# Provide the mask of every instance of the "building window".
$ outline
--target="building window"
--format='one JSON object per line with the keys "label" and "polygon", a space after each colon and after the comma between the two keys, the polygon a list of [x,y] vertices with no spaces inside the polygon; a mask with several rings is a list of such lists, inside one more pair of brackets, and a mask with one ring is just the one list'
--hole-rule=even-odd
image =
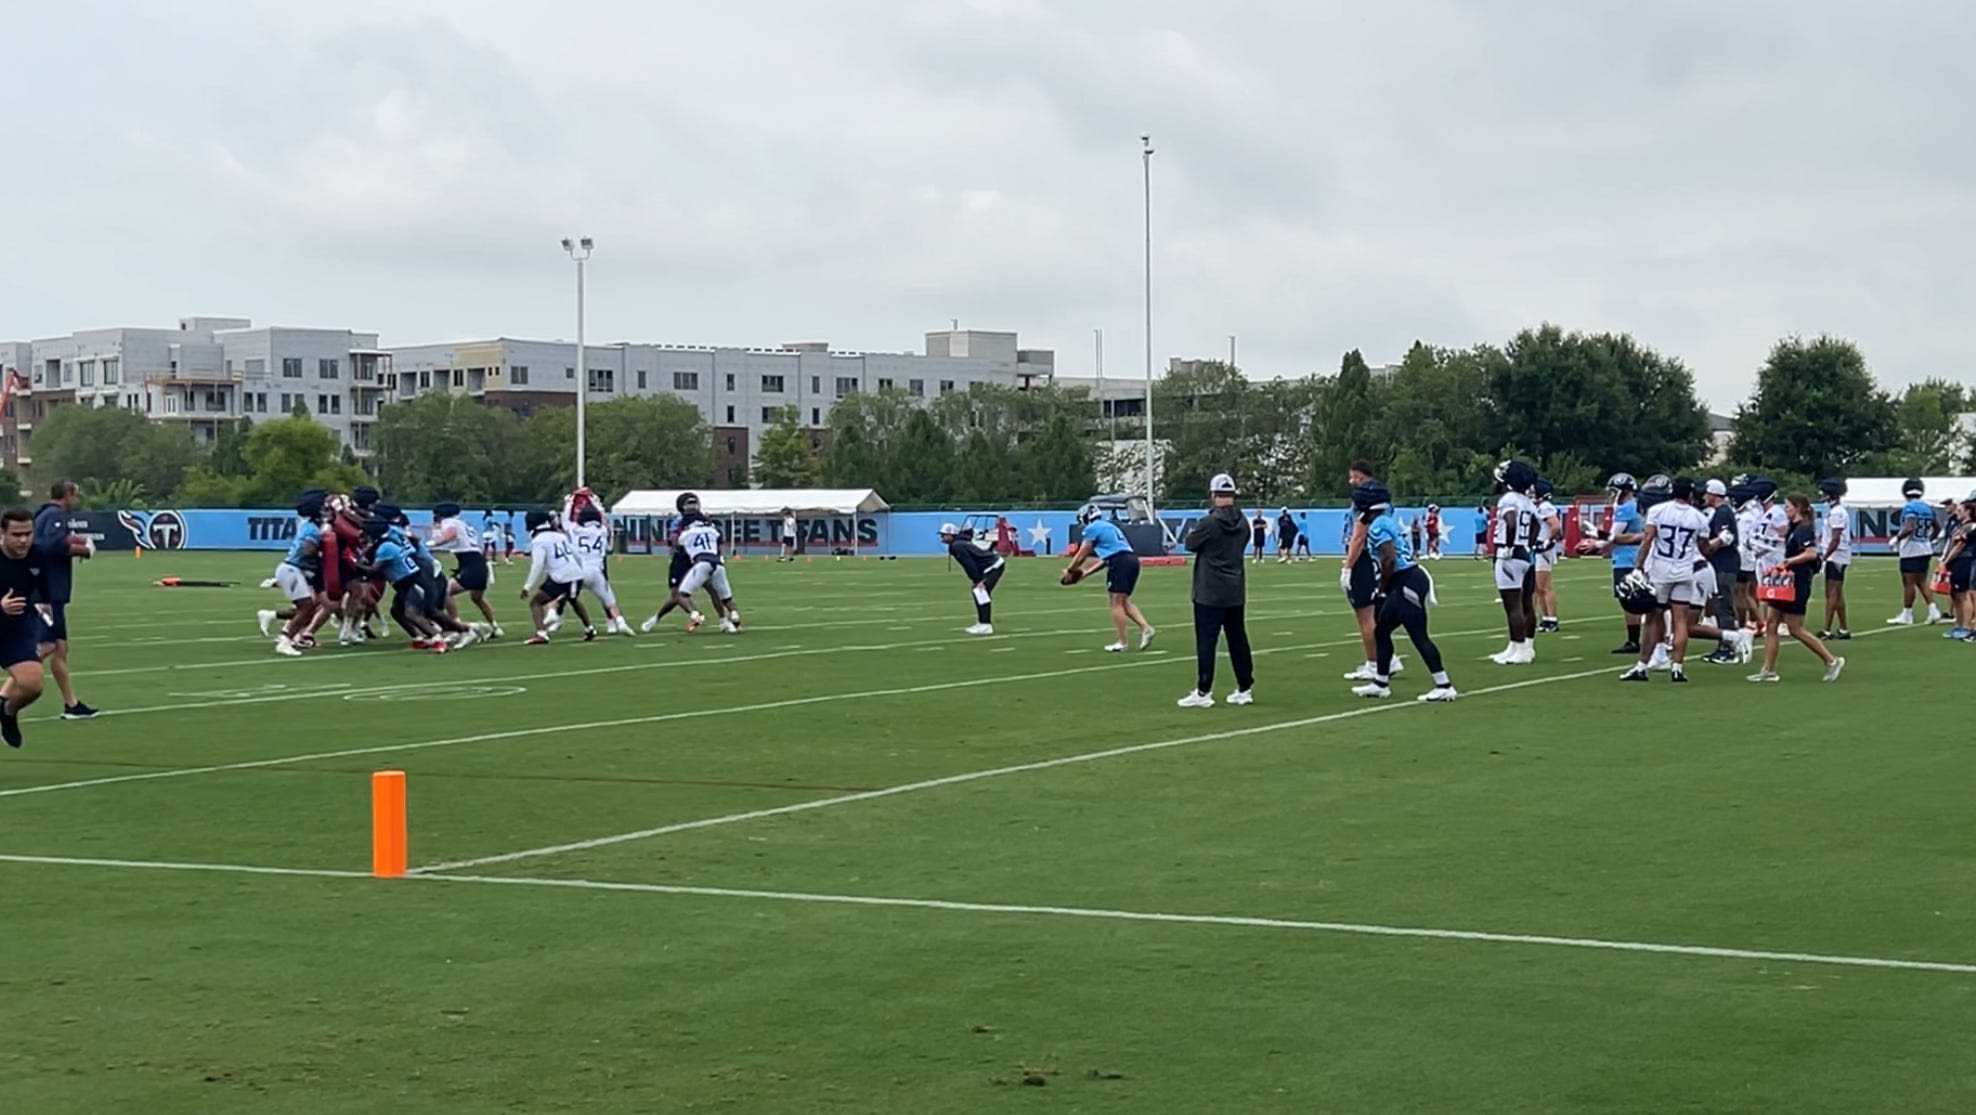
{"label": "building window", "polygon": [[465,386],[466,376],[465,370],[457,368],[451,370],[451,383],[453,387],[462,388]]}
{"label": "building window", "polygon": [[566,366],[566,380],[574,380],[574,366]]}
{"label": "building window", "polygon": [[430,389],[432,385],[432,374],[430,370],[420,370],[418,377],[418,385],[419,389],[424,390]]}
{"label": "building window", "polygon": [[340,378],[340,361],[335,358],[320,358],[318,364],[319,378],[332,380]]}
{"label": "building window", "polygon": [[944,396],[952,393],[955,389],[955,385],[954,381],[948,380],[942,380],[939,384],[939,393]]}
{"label": "building window", "polygon": [[[281,374],[283,378],[291,378],[300,379],[302,375],[302,358],[283,358]],[[247,375],[264,374],[265,363],[258,360],[248,360],[247,365]]]}
{"label": "building window", "polygon": [[724,380],[724,390],[731,392],[736,389],[736,378],[734,373],[726,373]]}
{"label": "building window", "polygon": [[878,390],[890,390],[894,385],[894,381],[889,378],[880,378],[878,381]]}
{"label": "building window", "polygon": [[526,386],[529,382],[529,370],[527,366],[517,365],[510,368],[509,379],[511,384],[517,386]]}
{"label": "building window", "polygon": [[163,402],[163,409],[165,414],[170,415],[178,413],[178,401],[177,396],[168,392],[165,396]]}
{"label": "building window", "polygon": [[726,422],[732,424],[735,420],[735,409],[731,404],[725,408],[725,418]]}
{"label": "building window", "polygon": [[102,381],[105,386],[120,384],[120,358],[105,358],[102,362]]}
{"label": "building window", "polygon": [[341,395],[330,395],[331,413],[337,416],[341,414]]}
{"label": "building window", "polygon": [[94,360],[84,360],[79,363],[79,385],[85,387],[94,386],[96,364]]}
{"label": "building window", "polygon": [[812,408],[812,417],[811,422],[812,426],[821,426],[820,408]]}
{"label": "building window", "polygon": [[810,390],[811,394],[821,394],[821,376],[812,376],[811,381]]}
{"label": "building window", "polygon": [[[281,412],[285,415],[292,411],[293,404],[291,394],[287,393],[281,393],[280,400]],[[170,401],[171,397],[168,395],[166,400]]]}
{"label": "building window", "polygon": [[726,450],[727,454],[732,455],[737,452],[737,446],[736,439],[732,436],[726,437]]}
{"label": "building window", "polygon": [[62,370],[61,381],[64,386],[74,385],[75,367],[73,361],[64,361],[62,364]]}
{"label": "building window", "polygon": [[614,369],[590,368],[588,372],[589,390],[594,393],[614,393]]}
{"label": "building window", "polygon": [[779,394],[784,392],[784,375],[764,375],[761,379],[761,392],[766,393],[772,393]]}
{"label": "building window", "polygon": [[636,373],[636,382],[637,388],[640,392],[647,390],[647,372],[639,369]]}
{"label": "building window", "polygon": [[762,419],[762,423],[766,425],[772,425],[778,420],[778,408],[770,407],[763,407],[761,411]]}
{"label": "building window", "polygon": [[673,390],[687,392],[695,392],[699,390],[699,378],[697,372],[684,372],[676,371],[672,373]]}
{"label": "building window", "polygon": [[908,391],[914,397],[924,398],[925,388],[924,380],[920,379],[910,379]]}
{"label": "building window", "polygon": [[835,395],[840,398],[857,393],[858,389],[858,380],[854,377],[837,377],[835,383]]}

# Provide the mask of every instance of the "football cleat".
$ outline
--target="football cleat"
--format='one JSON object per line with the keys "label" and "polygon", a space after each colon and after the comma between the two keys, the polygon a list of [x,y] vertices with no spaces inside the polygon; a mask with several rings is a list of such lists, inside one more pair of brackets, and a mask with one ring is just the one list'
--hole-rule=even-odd
{"label": "football cleat", "polygon": [[1451,702],[1457,699],[1459,695],[1456,689],[1451,685],[1437,686],[1437,687],[1417,697],[1417,701],[1433,703],[1444,702]]}
{"label": "football cleat", "polygon": [[1250,690],[1240,690],[1226,698],[1226,703],[1230,705],[1250,705],[1254,701]]}
{"label": "football cleat", "polygon": [[1178,700],[1177,705],[1182,708],[1208,708],[1213,706],[1214,700],[1210,694],[1194,691]]}

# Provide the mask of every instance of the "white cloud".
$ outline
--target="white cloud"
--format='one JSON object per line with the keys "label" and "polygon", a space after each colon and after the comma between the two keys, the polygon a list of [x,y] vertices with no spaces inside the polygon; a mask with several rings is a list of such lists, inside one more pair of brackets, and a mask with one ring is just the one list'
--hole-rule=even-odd
{"label": "white cloud", "polygon": [[17,87],[63,93],[0,106],[13,145],[0,189],[14,267],[0,272],[0,336],[216,312],[371,329],[401,343],[468,334],[567,335],[567,276],[559,236],[593,234],[593,335],[740,344],[823,336],[847,347],[903,349],[948,320],[1017,330],[1077,372],[1101,327],[1124,367],[1140,328],[1140,132],[1153,133],[1156,355],[1219,353],[1236,332],[1244,364],[1260,375],[1330,370],[1347,347],[1390,360],[1414,339],[1465,346],[1547,319],[1577,328],[1626,330],[1688,362],[1718,409],[1732,407],[1777,336],[1831,330],[1857,338],[1885,381],[1968,372],[1959,319],[1976,294],[1976,158],[1963,138],[1974,22],[1953,2],[1576,5],[1533,1],[1327,6],[1282,2],[946,0],[681,6],[491,2],[208,3],[164,13],[83,0],[20,12]]}

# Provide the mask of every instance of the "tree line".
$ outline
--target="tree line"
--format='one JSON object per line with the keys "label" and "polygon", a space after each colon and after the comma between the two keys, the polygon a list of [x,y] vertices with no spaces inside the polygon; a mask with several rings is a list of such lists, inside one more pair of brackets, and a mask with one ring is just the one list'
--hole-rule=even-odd
{"label": "tree line", "polygon": [[[1498,344],[1452,350],[1415,343],[1396,367],[1375,374],[1357,350],[1344,355],[1337,373],[1256,383],[1223,362],[1202,362],[1154,381],[1161,502],[1198,500],[1213,473],[1231,471],[1255,501],[1267,504],[1343,499],[1351,460],[1369,458],[1397,493],[1459,501],[1487,494],[1493,462],[1514,455],[1531,461],[1564,492],[1596,491],[1610,474],[1694,471],[1715,451],[1708,417],[1687,367],[1626,335],[1578,333],[1545,324]],[[715,477],[714,431],[694,404],[670,395],[620,398],[586,408],[586,482],[609,498],[633,487],[711,486],[750,481],[761,487],[873,487],[894,504],[994,504],[1082,501],[1105,483],[1142,489],[1138,417],[1109,421],[1083,390],[978,385],[926,401],[891,388],[841,399],[824,431],[809,430],[790,407],[760,437],[748,477]],[[551,504],[574,485],[574,409],[548,406],[528,416],[440,392],[385,406],[374,427],[374,458],[361,463],[306,414],[223,426],[211,445],[197,445],[188,426],[116,409],[63,406],[44,417],[31,442],[37,487],[58,476],[79,481],[89,506],[285,506],[305,486],[343,491],[371,481],[409,504],[454,499],[477,505]],[[1779,340],[1759,370],[1754,392],[1736,411],[1727,460],[1707,465],[1714,476],[1759,470],[1793,486],[1827,476],[1940,475],[1976,468],[1976,447],[1961,420],[1976,403],[1966,385],[1934,377],[1892,393],[1876,383],[1858,346],[1838,337]]]}

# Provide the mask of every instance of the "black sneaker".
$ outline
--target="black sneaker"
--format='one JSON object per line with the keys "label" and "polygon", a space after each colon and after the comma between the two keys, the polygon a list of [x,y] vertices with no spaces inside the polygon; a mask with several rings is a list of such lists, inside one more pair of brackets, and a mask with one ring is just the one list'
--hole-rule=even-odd
{"label": "black sneaker", "polygon": [[1650,682],[1650,675],[1647,668],[1637,666],[1623,674],[1618,680],[1622,682]]}
{"label": "black sneaker", "polygon": [[1850,641],[1853,637],[1849,630],[1842,629],[1833,633],[1830,638],[1837,641]]}
{"label": "black sneaker", "polygon": [[18,749],[23,746],[23,738],[17,714],[6,711],[4,702],[0,702],[0,737],[10,747]]}
{"label": "black sneaker", "polygon": [[1834,632],[1827,630],[1821,630],[1817,633],[1817,637],[1821,640],[1829,640],[1834,638]]}
{"label": "black sneaker", "polygon": [[1630,641],[1614,649],[1611,653],[1615,655],[1638,655],[1640,651],[1639,644]]}
{"label": "black sneaker", "polygon": [[84,703],[78,701],[75,705],[65,707],[61,717],[66,720],[83,720],[93,718],[98,715],[98,711]]}
{"label": "black sneaker", "polygon": [[1682,666],[1677,665],[1672,668],[1670,680],[1674,683],[1687,683],[1688,681]]}
{"label": "black sneaker", "polygon": [[593,642],[597,637],[597,631],[593,626],[584,628],[583,642]]}

